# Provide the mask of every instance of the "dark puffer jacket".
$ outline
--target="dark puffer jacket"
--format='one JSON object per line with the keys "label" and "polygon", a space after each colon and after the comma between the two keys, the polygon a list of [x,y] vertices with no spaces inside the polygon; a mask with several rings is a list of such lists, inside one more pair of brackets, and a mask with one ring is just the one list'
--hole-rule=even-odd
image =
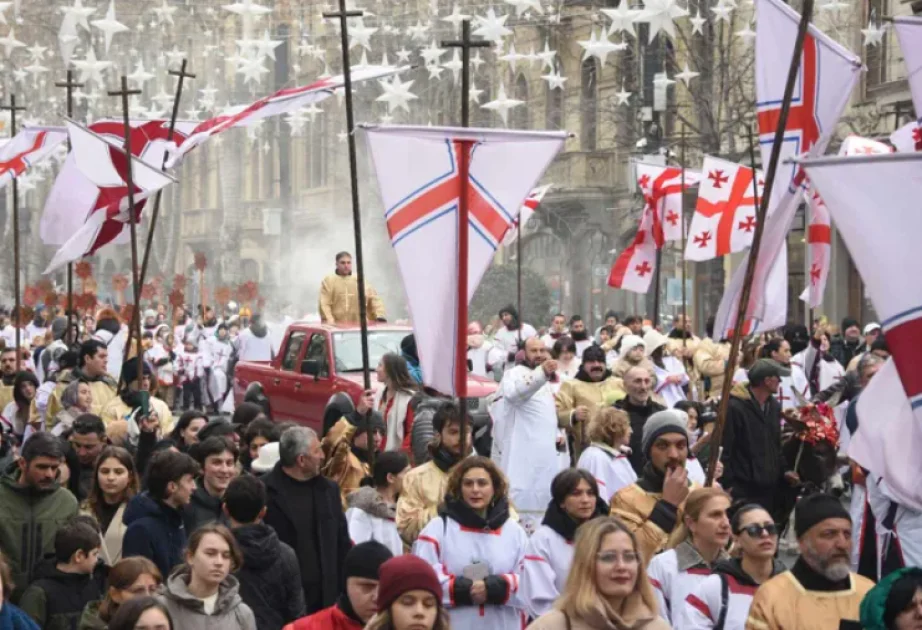
{"label": "dark puffer jacket", "polygon": [[36,580],[26,589],[20,602],[20,607],[45,630],[70,630],[76,627],[85,607],[89,602],[100,599],[102,595],[102,589],[92,574],[65,573],[57,569],[53,560],[41,565],[37,570]]}
{"label": "dark puffer jacket", "polygon": [[260,630],[279,630],[285,625],[304,615],[305,604],[298,559],[293,549],[288,545],[280,541],[275,531],[265,524],[259,523],[234,528],[233,533],[243,553],[244,559],[243,567],[235,574],[240,584],[239,592],[242,599],[252,610],[256,618],[257,626]]}
{"label": "dark puffer jacket", "polygon": [[[773,396],[768,399],[764,408],[760,407],[746,383],[739,383],[731,391],[728,412],[723,437],[724,451],[722,461],[725,469],[720,483],[729,491],[739,497],[747,497],[760,492],[768,494],[781,484],[786,466],[782,455],[781,440],[781,405]],[[733,489],[738,489],[740,493],[733,493]]]}
{"label": "dark puffer jacket", "polygon": [[148,558],[157,566],[162,575],[169,575],[172,569],[183,562],[183,554],[187,541],[187,533],[185,529],[181,512],[155,500],[149,493],[145,492],[132,498],[128,504],[123,517],[123,521],[127,528],[124,536],[122,557],[141,556]]}
{"label": "dark puffer jacket", "polygon": [[183,521],[187,535],[191,535],[195,530],[204,525],[216,522],[229,528],[230,524],[222,509],[222,499],[209,494],[200,483],[192,496],[190,502],[183,510]]}

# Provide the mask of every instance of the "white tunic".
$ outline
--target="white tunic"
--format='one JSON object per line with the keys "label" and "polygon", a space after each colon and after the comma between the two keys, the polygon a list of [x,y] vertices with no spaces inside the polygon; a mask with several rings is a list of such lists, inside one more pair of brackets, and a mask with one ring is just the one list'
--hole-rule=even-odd
{"label": "white tunic", "polygon": [[[435,517],[423,530],[413,546],[413,553],[430,564],[438,576],[443,589],[443,604],[450,610],[451,626],[453,630],[522,630],[525,619],[520,591],[520,569],[526,549],[527,535],[521,527],[510,519],[498,530],[492,531],[472,530],[463,527],[449,517]],[[463,576],[464,568],[478,562],[488,565],[489,574],[501,576],[508,584],[508,598],[505,605],[455,606],[453,594],[455,578]]]}
{"label": "white tunic", "polygon": [[[686,395],[682,388],[689,383],[689,378],[685,369],[681,361],[674,357],[670,356],[663,356],[663,363],[664,367],[660,367],[654,364],[654,369],[657,383],[656,392],[661,395],[665,402],[667,408],[672,408],[677,402],[686,400]],[[672,383],[666,384],[666,377],[675,375],[681,376],[683,380],[678,384]]]}
{"label": "white tunic", "polygon": [[[922,513],[893,502],[888,495],[887,483],[881,479],[874,480],[869,476],[866,483],[868,502],[875,518],[878,543],[878,575],[880,575],[882,556],[889,547],[895,546],[903,566],[922,566]],[[892,529],[888,528],[890,512],[894,511]]]}
{"label": "white tunic", "polygon": [[583,351],[594,344],[593,339],[589,338],[589,339],[579,341],[575,341],[576,351],[576,356],[582,361]]}
{"label": "white tunic", "polygon": [[611,499],[619,490],[636,482],[637,476],[627,455],[615,451],[609,447],[595,443],[593,443],[583,451],[576,466],[587,471],[596,479],[599,486],[600,497],[609,503]]}
{"label": "white tunic", "polygon": [[236,340],[238,355],[240,361],[271,361],[274,355],[270,336],[268,333],[263,337],[258,337],[248,328],[241,332]]}
{"label": "white tunic", "polygon": [[[504,362],[507,358],[508,354],[517,352],[520,335],[520,330],[509,330],[507,327],[503,326],[494,334],[493,343],[502,353]],[[536,331],[530,324],[521,324],[521,338],[522,342],[537,335]]]}
{"label": "white tunic", "polygon": [[559,470],[556,446],[557,430],[557,418],[553,391],[541,366],[531,369],[525,366],[516,366],[505,373],[500,386],[500,393],[503,399],[503,413],[501,418],[494,417],[494,421],[504,425],[498,433],[502,439],[502,468],[509,481],[511,502],[515,505],[523,521],[531,521],[535,529],[539,525],[551,496],[550,487],[552,480]]}
{"label": "white tunic", "polygon": [[[837,383],[845,374],[845,370],[841,364],[836,360],[828,361],[819,359],[819,365],[818,384],[820,392],[827,389]],[[800,367],[808,378],[814,362],[818,360],[818,353],[814,347],[808,345],[808,348],[794,356],[791,361],[792,365],[796,365]]]}
{"label": "white tunic", "polygon": [[700,461],[696,458],[689,456],[686,462],[686,471],[688,476],[688,480],[700,486],[704,486],[706,479],[706,473]]}
{"label": "white tunic", "polygon": [[467,357],[471,364],[471,373],[486,378],[490,369],[495,365],[502,365],[505,358],[503,351],[494,346],[491,342],[485,340],[483,344],[478,348],[469,348],[467,352]]}
{"label": "white tunic", "polygon": [[211,337],[203,344],[206,349],[206,366],[210,366],[211,370],[207,385],[210,398],[218,403],[223,402],[222,398],[227,390],[228,381],[227,370],[228,364],[232,351],[232,347],[229,341],[222,342],[216,337]]}
{"label": "white tunic", "polygon": [[569,573],[573,555],[573,544],[547,525],[543,525],[529,538],[526,548],[521,573],[521,596],[527,613],[531,618],[536,618],[550,611],[563,589]]}
{"label": "white tunic", "polygon": [[403,554],[403,543],[397,530],[395,521],[375,516],[357,507],[350,507],[345,513],[348,529],[353,545],[372,540],[379,542],[388,548],[395,557]]}
{"label": "white tunic", "polygon": [[723,630],[744,630],[752,601],[758,587],[740,583],[733,575],[714,574],[704,578],[687,596],[679,612],[678,621],[673,620],[673,627],[677,630],[711,630],[716,628],[723,602],[721,577],[727,581],[727,603]]}
{"label": "white tunic", "polygon": [[810,396],[809,383],[803,369],[799,366],[792,363],[790,367],[792,374],[789,376],[782,377],[779,391],[777,397],[782,406],[782,410],[797,409],[802,406],[798,398],[795,394],[795,389],[805,398],[809,400]]}
{"label": "white tunic", "polygon": [[698,587],[711,572],[710,568],[702,567],[693,567],[683,571],[678,569],[677,549],[670,549],[655,556],[650,563],[648,570],[648,575],[658,602],[661,616],[672,624],[674,628],[680,628],[679,624],[682,607],[688,595]]}

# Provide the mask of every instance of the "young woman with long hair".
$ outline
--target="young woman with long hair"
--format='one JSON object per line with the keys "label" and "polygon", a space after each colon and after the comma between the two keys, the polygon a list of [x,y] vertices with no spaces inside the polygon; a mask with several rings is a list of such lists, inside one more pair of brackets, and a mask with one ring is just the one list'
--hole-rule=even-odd
{"label": "young woman with long hair", "polygon": [[122,605],[130,600],[154,595],[162,582],[161,571],[148,559],[138,555],[120,560],[112,566],[107,578],[108,588],[104,599],[88,603],[82,614],[78,628],[80,630],[105,630]]}
{"label": "young woman with long hair", "polygon": [[30,422],[30,413],[32,402],[40,386],[38,379],[32,372],[23,370],[17,373],[14,378],[13,389],[13,400],[2,411],[0,419],[18,438],[22,439]]}
{"label": "young woman with long hair", "polygon": [[218,630],[257,630],[253,611],[243,602],[239,592],[239,582],[232,574],[242,565],[242,552],[232,533],[226,527],[216,524],[207,524],[198,528],[190,537],[186,553],[186,563],[172,572],[158,598],[169,611],[177,628],[203,628]]}
{"label": "young woman with long hair", "polygon": [[685,508],[684,525],[689,532],[687,538],[675,548],[660,553],[651,560],[648,571],[659,605],[659,614],[677,625],[680,619],[682,608],[687,597],[711,572],[718,561],[730,558],[726,550],[731,536],[731,530],[728,514],[730,503],[729,495],[718,487],[696,489],[688,495]]}
{"label": "young woman with long hair", "polygon": [[123,521],[123,516],[128,503],[139,491],[140,483],[134,460],[129,452],[124,448],[115,446],[107,446],[101,452],[97,459],[90,492],[82,507],[83,512],[94,517],[99,524],[103,535],[100,557],[109,567],[113,566],[121,559],[123,539],[127,527]]}
{"label": "young woman with long hair", "polygon": [[443,590],[438,577],[432,567],[423,560],[413,555],[404,555],[392,558],[383,563],[380,568],[377,601],[378,612],[368,623],[365,630],[450,630],[449,617],[442,604]]}
{"label": "young woman with long hair", "polygon": [[741,630],[745,627],[752,601],[756,591],[762,583],[785,570],[784,565],[775,559],[778,543],[779,529],[768,512],[758,504],[746,504],[736,511],[731,521],[735,549],[738,553],[738,557],[718,562],[714,569],[714,573],[706,578],[685,598],[676,627],[700,630]]}
{"label": "young woman with long hair", "polygon": [[598,483],[600,496],[607,502],[621,489],[636,482],[637,476],[628,457],[632,430],[629,416],[625,411],[608,406],[597,410],[590,419],[588,429],[589,446],[583,450],[576,467],[589,471]]}
{"label": "young woman with long hair", "polygon": [[396,353],[387,353],[382,356],[376,369],[378,381],[384,386],[375,395],[375,409],[381,413],[385,420],[386,426],[385,440],[382,448],[386,451],[402,450],[409,455],[411,451],[411,431],[414,418],[414,412],[410,402],[419,389],[418,385],[410,375],[406,360]]}
{"label": "young woman with long hair", "polygon": [[179,630],[182,626],[174,626],[169,610],[160,602],[156,598],[147,596],[134,599],[124,605],[109,625],[107,630],[171,630],[175,628]]}
{"label": "young woman with long hair", "polygon": [[196,410],[190,410],[182,413],[169,436],[175,443],[177,448],[182,452],[187,452],[192,445],[198,443],[198,434],[201,429],[205,427],[209,420],[208,416],[204,412]]}
{"label": "young woman with long hair", "polygon": [[528,540],[522,566],[520,590],[526,612],[532,617],[537,617],[551,610],[554,602],[562,591],[571,567],[573,552],[573,544],[578,528],[591,519],[608,514],[608,506],[599,495],[599,485],[591,473],[580,468],[569,468],[557,474],[551,485],[552,498],[545,514],[542,524]]}
{"label": "young woman with long hair", "polygon": [[580,527],[575,541],[572,565],[562,593],[554,605],[554,609],[537,619],[529,628],[533,630],[668,630],[671,626],[657,614],[658,605],[645,569],[645,563],[634,536],[621,521],[613,517],[602,517],[590,521]]}
{"label": "young woman with long hair", "polygon": [[448,587],[442,603],[450,608],[453,627],[462,630],[519,630],[522,623],[518,590],[520,566],[524,557],[527,538],[525,530],[509,518],[508,485],[503,474],[492,460],[479,456],[463,459],[450,473],[445,500],[437,516],[423,530],[413,547],[413,553],[428,562]]}
{"label": "young woman with long hair", "polygon": [[558,361],[558,370],[559,380],[558,387],[562,382],[575,378],[581,364],[581,358],[577,356],[576,342],[569,336],[565,335],[555,341],[551,350],[551,356]]}

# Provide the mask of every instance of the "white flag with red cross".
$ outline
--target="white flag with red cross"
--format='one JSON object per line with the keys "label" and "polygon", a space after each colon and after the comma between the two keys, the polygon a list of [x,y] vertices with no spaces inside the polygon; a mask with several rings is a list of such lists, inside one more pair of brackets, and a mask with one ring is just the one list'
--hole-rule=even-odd
{"label": "white flag with red cross", "polygon": [[[658,250],[665,241],[680,241],[682,237],[682,204],[683,178],[682,167],[664,166],[642,162],[635,162],[637,183],[643,195],[646,207],[652,209],[652,234]],[[684,178],[684,191],[698,184],[701,172],[685,169]]]}
{"label": "white flag with red cross", "polygon": [[639,293],[646,293],[649,289],[656,267],[656,252],[658,248],[656,244],[653,232],[654,222],[654,210],[647,205],[642,213],[638,230],[633,241],[618,257],[611,268],[608,280],[608,285],[614,288],[628,290]]}
{"label": "white flag with red cross", "polygon": [[130,193],[127,182],[129,157],[122,146],[123,142],[112,142],[80,125],[68,120],[67,126],[74,162],[81,172],[98,191],[98,197],[94,210],[83,225],[60,247],[44,272],[49,273],[64,265],[96,252],[100,247],[112,241],[125,227],[131,219],[128,195],[132,195],[135,205],[135,222],[140,217],[141,203],[153,194],[175,180],[160,169],[132,155],[132,189]]}
{"label": "white flag with red cross", "polygon": [[530,219],[535,213],[542,200],[552,185],[545,185],[533,189],[523,203],[518,215],[515,219],[503,238],[503,245],[510,246],[515,243],[522,228],[527,225]]}
{"label": "white flag with red cross", "polygon": [[[848,456],[877,477],[882,477],[893,494],[891,499],[916,510],[922,510],[922,459],[918,455],[922,439],[922,277],[910,255],[918,246],[918,236],[922,231],[922,215],[919,211],[919,200],[922,196],[922,155],[897,155],[874,156],[858,160],[847,158],[826,158],[804,164],[808,176],[825,200],[877,312],[886,338],[891,358],[863,390],[858,403],[859,429],[851,439]],[[886,191],[886,203],[881,203],[881,191]]]}
{"label": "white flag with red cross", "polygon": [[[495,252],[526,199],[562,147],[567,135],[563,132],[533,132],[406,126],[376,126],[366,128],[367,144],[372,157],[383,202],[388,233],[397,256],[415,335],[424,383],[442,393],[454,395],[467,372],[457,374],[460,365],[466,365],[466,356],[457,356],[457,338],[460,298],[469,303]],[[461,189],[467,189],[467,252],[459,251]],[[459,296],[459,269],[467,269],[467,295]]]}
{"label": "white flag with red cross", "polygon": [[17,133],[15,137],[0,142],[0,190],[31,167],[51,155],[53,151],[65,141],[67,137],[66,129],[62,127],[26,127]]}
{"label": "white flag with red cross", "polygon": [[[770,330],[784,324],[787,318],[787,235],[802,200],[803,171],[789,159],[801,154],[818,155],[824,152],[863,69],[860,59],[811,24],[806,35],[786,126],[782,138],[782,145],[761,245],[742,330],[748,334]],[[775,137],[779,124],[786,83],[801,16],[781,0],[756,0],[757,14],[756,59],[756,84],[758,123],[763,164],[769,164]],[[715,320],[715,335],[726,337],[734,330],[747,264],[740,264],[723,295]]]}
{"label": "white flag with red cross", "polygon": [[705,156],[703,163],[697,203],[688,232],[685,256],[686,260],[703,261],[741,251],[751,244],[756,222],[756,203],[761,197],[764,186],[764,176],[759,170],[753,182],[753,169],[710,156]]}
{"label": "white flag with red cross", "polygon": [[898,16],[893,18],[892,24],[898,38],[906,67],[906,76],[908,81],[917,118],[922,122],[922,17],[916,16]]}
{"label": "white flag with red cross", "polygon": [[890,137],[891,142],[899,152],[922,152],[922,122],[914,121],[901,127],[893,132]]}

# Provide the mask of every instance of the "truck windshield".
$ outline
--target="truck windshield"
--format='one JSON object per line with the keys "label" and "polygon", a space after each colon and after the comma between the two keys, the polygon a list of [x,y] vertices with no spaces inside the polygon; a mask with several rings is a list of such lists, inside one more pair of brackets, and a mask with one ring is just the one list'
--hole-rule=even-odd
{"label": "truck windshield", "polygon": [[[349,331],[333,333],[334,351],[337,372],[360,372],[362,368],[361,337],[361,331]],[[389,352],[400,354],[400,342],[410,332],[406,331],[369,331],[368,335],[369,357],[369,368],[374,370],[383,355]]]}

